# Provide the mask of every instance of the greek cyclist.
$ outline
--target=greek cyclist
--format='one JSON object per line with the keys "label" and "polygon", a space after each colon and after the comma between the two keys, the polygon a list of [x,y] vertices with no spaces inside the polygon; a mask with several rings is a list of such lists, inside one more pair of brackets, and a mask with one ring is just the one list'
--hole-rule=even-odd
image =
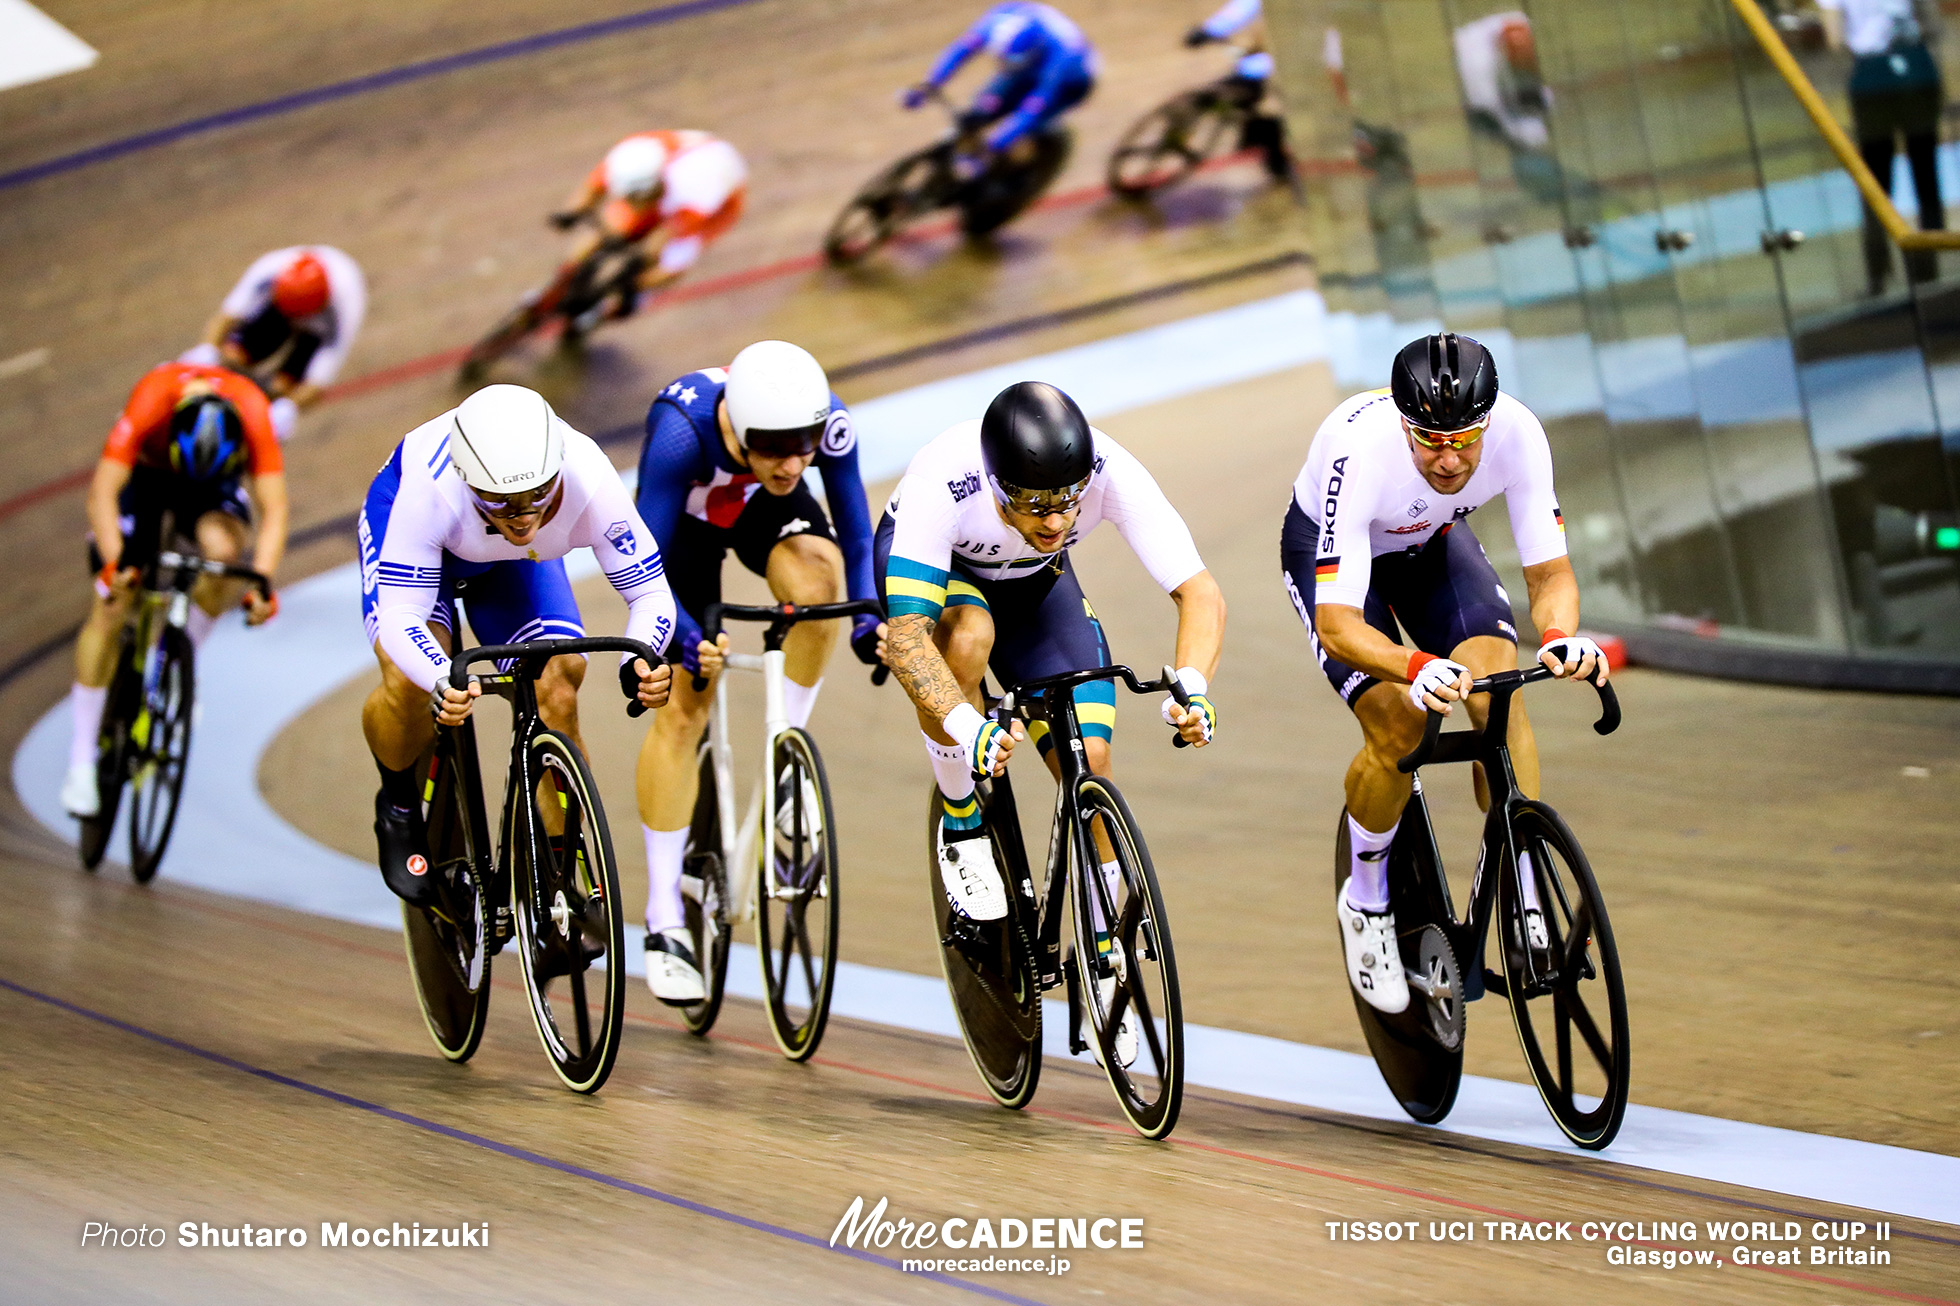
{"label": "greek cyclist", "polygon": [[206,328],[202,342],[181,356],[181,361],[224,366],[259,376],[271,400],[270,415],[280,441],[290,439],[300,411],[316,404],[337,375],[359,331],[365,313],[366,287],[360,268],[347,254],[331,246],[309,245],[278,249],[256,259],[229,293]]}
{"label": "greek cyclist", "polygon": [[[120,634],[130,615],[141,572],[169,542],[162,531],[167,516],[174,536],[190,540],[204,557],[234,563],[243,556],[255,508],[259,524],[250,565],[270,578],[286,549],[289,512],[281,449],[272,429],[265,396],[249,379],[223,368],[168,362],[149,371],[134,389],[106,441],[88,492],[87,512],[92,532],[90,567],[95,574],[91,607],[76,639],[76,678],[70,694],[73,722],[70,761],[61,794],[64,810],[80,818],[100,812],[96,759],[97,739]],[[226,606],[236,601],[240,583],[203,576],[194,584],[186,631],[194,648],[201,645]],[[248,624],[259,625],[277,612],[276,594],[269,602],[252,589],[244,597]]]}
{"label": "greek cyclist", "polygon": [[[1294,489],[1282,529],[1281,554],[1285,584],[1325,675],[1358,718],[1365,738],[1345,777],[1351,876],[1336,901],[1351,983],[1365,1001],[1387,1013],[1408,1005],[1386,872],[1389,848],[1412,784],[1395,764],[1420,741],[1427,708],[1448,714],[1469,693],[1471,679],[1518,665],[1510,598],[1468,524],[1473,510],[1503,494],[1524,572],[1532,621],[1541,634],[1537,659],[1561,677],[1605,680],[1608,666],[1596,642],[1577,633],[1580,593],[1566,550],[1547,437],[1526,406],[1499,390],[1494,362],[1481,344],[1466,336],[1439,333],[1413,342],[1397,353],[1389,388],[1357,395],[1337,407],[1320,426]],[[1521,702],[1513,702],[1508,738],[1520,790],[1536,798],[1540,773],[1532,731]],[[1544,926],[1530,897],[1533,880],[1526,863],[1527,927],[1533,946],[1544,947]],[[1488,710],[1486,696],[1468,702],[1472,723],[1481,726]],[[1415,647],[1409,650],[1396,632],[1398,619]],[[1478,771],[1479,802],[1489,798]]]}
{"label": "greek cyclist", "polygon": [[[473,680],[465,692],[448,687],[450,656],[461,636],[458,617],[466,614],[477,640],[484,645],[582,637],[585,631],[562,559],[574,548],[590,547],[608,579],[629,606],[625,634],[664,651],[673,630],[673,604],[659,552],[612,464],[594,442],[559,419],[540,395],[517,385],[492,385],[408,433],[368,489],[358,526],[365,625],[383,676],[363,707],[363,730],[381,777],[375,824],[383,879],[398,896],[419,907],[436,905],[437,889],[429,878],[416,763],[440,725],[461,725],[482,690]],[[579,739],[576,693],[586,671],[582,655],[551,658],[537,684],[540,715],[548,726]],[[630,657],[619,664],[622,690],[651,709],[666,702],[670,668]],[[547,828],[556,809],[546,806]]]}
{"label": "greek cyclist", "polygon": [[1184,36],[1186,48],[1231,41],[1242,50],[1229,84],[1250,113],[1241,134],[1240,149],[1260,149],[1267,172],[1276,180],[1289,180],[1293,174],[1291,158],[1286,148],[1283,121],[1275,111],[1260,112],[1269,90],[1274,69],[1274,58],[1268,50],[1262,0],[1229,0]]}
{"label": "greek cyclist", "polygon": [[[1007,914],[1006,884],[983,831],[975,793],[975,775],[1000,775],[1023,732],[1018,722],[1008,731],[981,712],[980,682],[990,664],[1004,685],[1109,664],[1103,631],[1078,583],[1066,550],[1103,521],[1110,520],[1178,609],[1175,673],[1191,696],[1188,711],[1166,697],[1162,714],[1187,742],[1203,747],[1213,736],[1216,716],[1207,692],[1222,646],[1226,605],[1185,524],[1145,467],[1107,435],[1091,427],[1072,398],[1044,382],[1021,382],[1000,392],[981,419],[954,425],[918,452],[888,503],[876,537],[877,566],[889,621],[887,660],[915,706],[942,802],[938,858],[944,888],[956,911],[976,921],[999,920]],[[1108,776],[1115,713],[1114,686],[1103,680],[1074,690],[1090,770]],[[1135,1055],[1135,1029],[1127,1020],[1117,1038],[1119,1060],[1128,1065]],[[1103,874],[1113,885],[1118,867],[1098,828]],[[1050,750],[1044,728],[1035,745]]]}
{"label": "greek cyclist", "polygon": [[[678,279],[697,262],[707,246],[733,227],[743,210],[747,165],[733,145],[705,131],[663,130],[633,134],[615,144],[549,222],[566,231],[587,214],[597,214],[599,229],[577,239],[562,272],[580,264],[608,236],[642,244],[653,263],[639,277],[638,292],[654,292]],[[576,332],[589,332],[608,311],[603,303],[588,310],[571,325]],[[622,319],[634,313],[643,294],[620,295],[610,315]]]}
{"label": "greek cyclist", "polygon": [[[1000,155],[1018,167],[1034,161],[1036,134],[1082,102],[1091,91],[1100,66],[1096,53],[1074,22],[1048,4],[1014,1],[993,6],[944,51],[924,80],[903,92],[902,102],[908,110],[917,109],[968,60],[984,49],[999,60],[999,70],[962,116],[962,126],[970,130],[992,125],[983,140],[989,156]],[[959,158],[955,168],[964,181],[977,175],[987,166],[988,156]]]}
{"label": "greek cyclist", "polygon": [[[785,341],[762,341],[743,349],[728,367],[690,372],[662,390],[649,409],[637,491],[639,509],[666,560],[677,603],[675,645],[684,669],[711,680],[721,669],[727,636],[708,644],[698,621],[707,605],[720,599],[722,562],[730,549],[752,573],[765,577],[776,599],[804,605],[837,602],[840,572],[851,599],[873,599],[871,527],[850,414],[830,390],[824,371],[809,353]],[[701,1000],[705,989],[684,923],[680,886],[683,856],[697,788],[696,750],[707,720],[714,689],[694,690],[690,674],[677,683],[670,706],[656,715],[639,759],[638,791],[649,869],[646,950],[648,987],[665,1003],[683,1005]],[[787,715],[793,727],[807,725],[836,635],[833,622],[797,624],[784,641]],[[861,661],[876,664],[882,627],[876,617],[855,620],[851,646]],[[821,474],[836,532],[803,478],[812,466]]]}

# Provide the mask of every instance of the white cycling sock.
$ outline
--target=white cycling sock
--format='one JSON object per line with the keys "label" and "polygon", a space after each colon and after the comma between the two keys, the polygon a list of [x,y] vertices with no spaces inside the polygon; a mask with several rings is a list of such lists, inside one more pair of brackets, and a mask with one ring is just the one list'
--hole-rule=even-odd
{"label": "white cycling sock", "polygon": [[71,703],[73,726],[71,741],[70,766],[95,766],[97,740],[108,687],[88,687],[76,681],[71,688]]}
{"label": "white cycling sock", "polygon": [[1538,887],[1529,852],[1520,851],[1517,856],[1524,909],[1528,911],[1536,911],[1541,909]]}
{"label": "white cycling sock", "polygon": [[797,729],[806,728],[823,682],[821,676],[814,685],[804,686],[786,677],[784,683],[785,706],[789,724]]}
{"label": "white cycling sock", "polygon": [[957,744],[940,744],[921,732],[928,751],[936,781],[942,795],[956,803],[974,793],[975,784],[964,748]]}
{"label": "white cycling sock", "polygon": [[685,917],[680,890],[684,853],[689,833],[687,829],[659,832],[643,825],[649,878],[649,895],[645,921],[649,933],[685,926]]}
{"label": "white cycling sock", "polygon": [[193,601],[189,606],[186,622],[186,633],[194,650],[201,649],[219,618],[207,611],[201,606]]}
{"label": "white cycling sock", "polygon": [[1349,814],[1347,820],[1351,846],[1351,873],[1346,892],[1350,905],[1361,910],[1380,913],[1389,909],[1390,901],[1387,879],[1387,852],[1393,841],[1395,830],[1379,833],[1368,831]]}

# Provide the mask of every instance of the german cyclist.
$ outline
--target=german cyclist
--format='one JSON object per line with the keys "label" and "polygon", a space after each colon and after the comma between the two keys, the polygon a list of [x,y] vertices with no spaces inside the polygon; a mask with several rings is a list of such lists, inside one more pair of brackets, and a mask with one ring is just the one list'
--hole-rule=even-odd
{"label": "german cyclist", "polygon": [[[1609,669],[1597,643],[1577,633],[1580,592],[1566,550],[1548,440],[1540,423],[1520,401],[1500,391],[1494,363],[1484,346],[1467,336],[1437,333],[1406,345],[1394,359],[1390,388],[1355,395],[1321,423],[1295,486],[1282,528],[1281,557],[1285,583],[1325,676],[1359,719],[1364,739],[1345,780],[1351,876],[1336,902],[1351,984],[1369,1005],[1393,1014],[1409,1004],[1386,875],[1388,851],[1413,785],[1395,764],[1420,742],[1427,708],[1448,714],[1469,694],[1471,679],[1518,665],[1511,599],[1469,526],[1470,513],[1503,494],[1541,643],[1536,658],[1561,677],[1604,680]],[[1521,702],[1513,703],[1508,737],[1521,791],[1536,798],[1540,775],[1533,734]],[[1527,926],[1535,946],[1544,946],[1542,919],[1527,896]],[[1474,725],[1482,725],[1488,702],[1481,696],[1467,704]],[[1398,619],[1415,649],[1400,642]]]}
{"label": "german cyclist", "polygon": [[577,266],[608,236],[642,244],[653,263],[640,275],[637,294],[618,296],[610,310],[597,304],[571,325],[576,332],[590,331],[603,317],[626,318],[635,311],[644,295],[670,284],[694,266],[707,246],[734,226],[743,209],[748,168],[735,146],[703,130],[662,130],[636,133],[616,143],[549,221],[560,230],[568,230],[587,214],[597,214],[599,229],[578,237],[563,268]]}
{"label": "german cyclist", "polygon": [[[662,389],[649,409],[639,467],[638,506],[667,562],[676,600],[676,648],[685,670],[711,680],[719,673],[728,637],[706,643],[698,618],[721,596],[721,567],[729,549],[752,572],[765,578],[777,600],[806,605],[837,602],[841,578],[851,600],[874,598],[871,525],[850,416],[812,355],[784,341],[762,341],[743,349],[728,367],[691,372]],[[638,790],[649,871],[646,944],[647,980],[653,995],[672,1005],[701,1001],[705,987],[685,928],[680,888],[683,855],[698,784],[696,753],[712,702],[713,686],[696,692],[689,674],[675,686],[670,706],[656,715],[639,759]],[[786,708],[791,726],[806,726],[837,634],[833,622],[799,622],[785,640]],[[855,620],[851,646],[862,662],[876,664],[882,624],[862,615]],[[835,529],[803,478],[812,466],[821,474]]]}
{"label": "german cyclist", "polygon": [[274,428],[281,442],[291,437],[299,412],[314,405],[337,376],[363,322],[366,304],[366,285],[359,266],[346,253],[325,244],[276,249],[254,261],[227,296],[207,326],[201,343],[181,356],[181,361],[225,366],[260,377],[268,396]]}
{"label": "german cyclist", "polygon": [[[610,461],[592,440],[560,420],[541,396],[520,386],[493,384],[407,434],[371,484],[358,523],[364,623],[383,677],[363,706],[362,728],[380,774],[375,823],[382,876],[394,893],[418,907],[434,905],[437,895],[428,867],[416,764],[439,724],[456,727],[466,719],[482,689],[454,690],[446,682],[464,614],[483,645],[583,637],[585,631],[562,559],[575,548],[590,547],[607,578],[629,606],[625,634],[664,651],[673,630],[673,604],[659,551]],[[540,715],[548,726],[571,735],[580,748],[576,694],[586,671],[581,654],[551,658],[537,684]],[[651,709],[665,703],[671,670],[630,657],[619,664],[622,690]]]}
{"label": "german cyclist", "polygon": [[[173,537],[190,540],[204,557],[233,564],[243,557],[256,509],[257,529],[250,566],[271,578],[287,545],[289,510],[281,450],[261,391],[247,378],[223,368],[165,362],[140,380],[107,438],[87,494],[93,598],[76,640],[70,761],[60,797],[67,813],[90,818],[99,811],[96,765],[97,739],[120,634],[130,616],[142,570],[171,542],[163,537],[166,517]],[[226,607],[238,600],[239,582],[204,576],[194,584],[186,631],[194,648],[201,645]],[[260,625],[277,611],[276,595],[267,601],[252,589],[243,597],[248,624]]]}
{"label": "german cyclist", "polygon": [[903,107],[915,111],[968,60],[985,49],[999,61],[999,70],[961,117],[962,127],[972,130],[991,125],[983,140],[988,155],[956,159],[955,169],[963,181],[982,173],[993,155],[1020,167],[1034,161],[1034,133],[1059,119],[1083,101],[1092,91],[1100,63],[1093,47],[1072,20],[1047,4],[1013,0],[992,6],[942,54],[924,80],[902,92]]}
{"label": "german cyclist", "polygon": [[[1187,742],[1202,747],[1213,737],[1216,718],[1207,690],[1220,656],[1226,611],[1220,588],[1206,570],[1185,524],[1141,462],[1089,423],[1071,398],[1050,384],[1022,381],[1000,392],[980,420],[956,424],[918,452],[888,503],[876,537],[877,566],[889,621],[887,660],[915,706],[941,799],[939,865],[945,891],[957,911],[975,920],[998,920],[1007,914],[1006,884],[982,827],[975,791],[975,775],[1000,775],[1023,732],[1018,722],[1006,731],[981,711],[980,682],[990,664],[1005,685],[1109,664],[1107,642],[1072,568],[1067,548],[1108,519],[1178,608],[1175,672],[1191,698],[1188,710],[1166,697],[1162,714]],[[1074,690],[1090,771],[1108,776],[1115,715],[1114,686],[1103,680]],[[1117,1038],[1124,1065],[1134,1056],[1136,1032],[1127,1021]],[[1119,868],[1104,846],[1103,876],[1113,884]],[[1046,729],[1034,741],[1046,753]]]}

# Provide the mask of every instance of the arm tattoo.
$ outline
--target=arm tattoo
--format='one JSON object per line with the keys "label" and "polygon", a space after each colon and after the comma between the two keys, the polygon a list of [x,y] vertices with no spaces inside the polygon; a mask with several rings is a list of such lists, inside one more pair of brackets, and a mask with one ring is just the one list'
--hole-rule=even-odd
{"label": "arm tattoo", "polygon": [[932,638],[937,623],[921,614],[906,614],[893,619],[888,626],[887,647],[891,668],[915,704],[942,720],[957,706],[968,701]]}

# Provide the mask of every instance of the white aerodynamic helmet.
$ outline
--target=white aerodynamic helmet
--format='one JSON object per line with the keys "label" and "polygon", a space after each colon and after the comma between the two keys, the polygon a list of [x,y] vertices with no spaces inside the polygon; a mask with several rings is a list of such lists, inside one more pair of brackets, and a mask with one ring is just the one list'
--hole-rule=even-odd
{"label": "white aerodynamic helmet", "polygon": [[724,397],[728,418],[741,445],[771,457],[806,456],[816,450],[831,412],[830,388],[823,368],[805,349],[782,340],[756,342],[742,350],[729,366]]}
{"label": "white aerodynamic helmet", "polygon": [[608,195],[613,199],[638,200],[652,193],[660,181],[668,160],[668,151],[659,141],[648,136],[634,136],[619,142],[605,156],[603,168]]}
{"label": "white aerodynamic helmet", "polygon": [[478,493],[498,495],[518,494],[544,487],[560,474],[564,457],[564,427],[541,394],[521,386],[499,383],[474,392],[454,410],[449,453],[461,477]]}

